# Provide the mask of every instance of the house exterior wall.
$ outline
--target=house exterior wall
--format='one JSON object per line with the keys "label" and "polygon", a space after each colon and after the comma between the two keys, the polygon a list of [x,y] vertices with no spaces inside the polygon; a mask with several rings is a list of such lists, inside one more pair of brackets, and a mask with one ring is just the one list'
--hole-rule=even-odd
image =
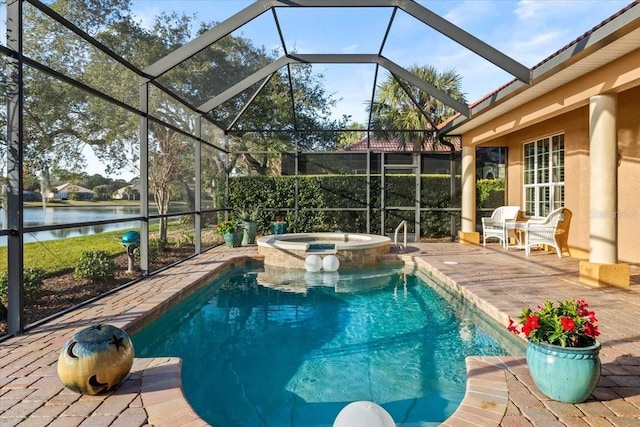
{"label": "house exterior wall", "polygon": [[[589,226],[592,215],[618,215],[618,256],[620,262],[640,263],[640,251],[637,243],[640,238],[640,154],[640,65],[640,49],[562,87],[462,135],[463,146],[472,141],[475,146],[508,146],[507,189],[507,203],[523,206],[523,144],[540,138],[564,133],[565,155],[565,206],[573,212],[568,243],[573,257],[587,259],[589,254]],[[590,179],[589,136],[589,97],[604,93],[618,93],[618,114],[617,118],[619,163],[617,172],[618,188],[618,212],[591,212],[589,196]]]}
{"label": "house exterior wall", "polygon": [[621,261],[640,263],[640,257],[640,161],[640,85],[630,90],[620,93],[618,99],[619,110],[618,119],[618,148],[620,157],[618,171],[618,221],[619,257]]}

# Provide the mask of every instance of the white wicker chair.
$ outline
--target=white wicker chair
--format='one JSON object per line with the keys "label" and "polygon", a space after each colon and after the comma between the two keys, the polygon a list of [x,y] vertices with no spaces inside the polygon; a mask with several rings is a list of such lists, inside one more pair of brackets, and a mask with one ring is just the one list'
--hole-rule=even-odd
{"label": "white wicker chair", "polygon": [[546,218],[540,219],[531,219],[526,223],[525,232],[525,254],[529,256],[531,247],[539,245],[548,245],[554,248],[559,258],[562,258],[562,252],[556,239],[556,231],[564,210],[564,208],[558,208],[550,213]]}
{"label": "white wicker chair", "polygon": [[506,247],[508,237],[506,226],[506,221],[516,220],[520,207],[518,206],[503,206],[495,209],[490,218],[482,218],[483,238],[483,246],[486,246],[487,240],[490,238],[498,238],[501,242],[504,249]]}

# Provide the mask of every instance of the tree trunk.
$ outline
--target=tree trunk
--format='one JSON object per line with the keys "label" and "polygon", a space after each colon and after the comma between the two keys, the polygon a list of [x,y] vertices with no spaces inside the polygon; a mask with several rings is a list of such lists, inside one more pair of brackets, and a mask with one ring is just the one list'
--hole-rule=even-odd
{"label": "tree trunk", "polygon": [[[164,215],[168,213],[169,197],[169,190],[163,189],[165,188],[162,188],[154,190],[154,198],[156,206],[158,210],[159,215]],[[167,217],[161,217],[159,224],[159,239],[162,245],[167,243]]]}
{"label": "tree trunk", "polygon": [[47,201],[48,195],[50,191],[50,174],[48,168],[44,168],[41,173],[40,185],[42,204],[43,209],[46,209],[47,205]]}

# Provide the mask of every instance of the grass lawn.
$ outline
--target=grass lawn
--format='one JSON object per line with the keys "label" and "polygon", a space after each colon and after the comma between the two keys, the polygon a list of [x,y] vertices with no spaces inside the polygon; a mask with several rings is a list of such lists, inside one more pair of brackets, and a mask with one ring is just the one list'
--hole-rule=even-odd
{"label": "grass lawn", "polygon": [[[83,252],[89,250],[102,250],[114,255],[124,252],[124,247],[120,243],[123,231],[117,230],[115,231],[63,239],[29,243],[24,244],[24,268],[37,268],[42,269],[51,274],[56,272],[69,270],[73,268]],[[7,270],[7,246],[0,247],[0,270]]]}
{"label": "grass lawn", "polygon": [[[24,244],[24,268],[38,268],[44,270],[50,275],[74,269],[83,252],[90,250],[102,250],[114,256],[125,252],[125,247],[120,243],[123,233],[123,229],[114,231],[75,237],[28,243]],[[5,271],[7,267],[7,246],[0,247],[0,271]],[[171,221],[168,225],[169,231],[186,227],[178,221]],[[158,232],[159,224],[150,224],[150,232]]]}

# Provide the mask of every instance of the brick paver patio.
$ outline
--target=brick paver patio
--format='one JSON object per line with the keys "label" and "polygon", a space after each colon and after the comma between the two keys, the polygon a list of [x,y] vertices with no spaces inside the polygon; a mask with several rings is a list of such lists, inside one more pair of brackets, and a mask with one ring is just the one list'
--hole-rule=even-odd
{"label": "brick paver patio", "polygon": [[[444,426],[640,426],[640,330],[636,325],[640,315],[640,267],[632,266],[632,286],[628,289],[586,287],[577,282],[578,260],[537,252],[526,258],[521,250],[501,251],[497,245],[485,248],[454,243],[411,244],[406,253],[396,255],[455,289],[501,323],[506,324],[508,316],[516,317],[523,307],[535,305],[545,300],[585,299],[597,313],[601,332],[602,377],[592,397],[585,403],[573,405],[551,401],[539,392],[531,380],[523,357],[472,357],[467,359],[468,379],[465,400]],[[44,324],[22,336],[12,338],[0,343],[0,423],[1,427],[54,426],[199,426],[206,425],[196,414],[185,399],[180,386],[180,360],[173,358],[136,359],[130,375],[114,392],[104,396],[82,396],[65,389],[57,377],[56,368],[58,354],[64,343],[74,332],[94,323],[110,323],[131,333],[166,310],[168,300],[184,298],[224,268],[257,256],[255,247],[230,250],[220,247],[150,277],[143,281]]]}

